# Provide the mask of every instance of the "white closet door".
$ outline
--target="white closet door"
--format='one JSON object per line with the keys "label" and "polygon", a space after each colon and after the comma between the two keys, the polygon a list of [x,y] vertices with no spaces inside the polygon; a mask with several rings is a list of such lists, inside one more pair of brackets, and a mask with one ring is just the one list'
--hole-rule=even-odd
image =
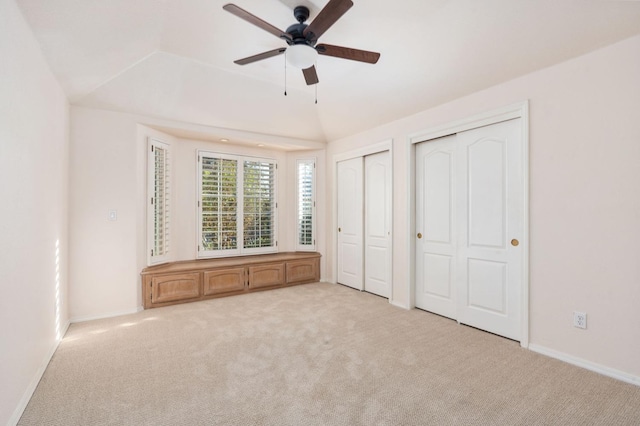
{"label": "white closet door", "polygon": [[365,212],[365,249],[364,290],[388,298],[390,294],[391,266],[390,246],[391,216],[391,168],[389,151],[367,156],[364,158]]}
{"label": "white closet door", "polygon": [[416,307],[454,319],[457,317],[456,288],[457,225],[456,206],[456,135],[418,144],[416,150],[416,290],[415,299]]}
{"label": "white closet door", "polygon": [[460,234],[458,254],[458,321],[511,339],[520,340],[521,332],[522,268],[521,248],[519,244],[524,235],[523,204],[523,178],[521,120],[516,119],[464,132],[457,134],[459,159],[458,210],[458,222],[460,226]]}
{"label": "white closet door", "polygon": [[338,218],[338,261],[337,282],[361,290],[363,289],[363,179],[363,157],[356,158],[339,162],[337,166],[337,175],[338,197],[337,204]]}
{"label": "white closet door", "polygon": [[524,234],[524,172],[522,154],[521,119],[514,119],[431,141],[418,144],[416,148],[416,290],[415,299],[417,307],[451,318],[468,325],[516,340],[521,339],[522,309],[522,242]]}

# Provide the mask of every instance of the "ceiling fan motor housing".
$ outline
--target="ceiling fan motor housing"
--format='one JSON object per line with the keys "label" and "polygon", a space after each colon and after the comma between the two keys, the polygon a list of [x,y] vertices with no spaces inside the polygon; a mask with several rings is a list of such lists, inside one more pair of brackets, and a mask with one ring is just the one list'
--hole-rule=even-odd
{"label": "ceiling fan motor housing", "polygon": [[309,36],[305,37],[303,33],[305,29],[308,25],[303,23],[295,24],[288,27],[286,31],[291,37],[291,40],[286,40],[289,45],[302,44],[306,44],[312,46],[315,44],[316,40],[312,40]]}
{"label": "ceiling fan motor housing", "polygon": [[304,6],[297,6],[294,10],[294,16],[299,22],[288,27],[286,31],[291,37],[291,40],[286,40],[289,45],[294,45],[305,44],[313,47],[316,43],[312,33],[307,34],[307,36],[304,35],[304,30],[309,26],[304,23],[309,17],[309,9]]}

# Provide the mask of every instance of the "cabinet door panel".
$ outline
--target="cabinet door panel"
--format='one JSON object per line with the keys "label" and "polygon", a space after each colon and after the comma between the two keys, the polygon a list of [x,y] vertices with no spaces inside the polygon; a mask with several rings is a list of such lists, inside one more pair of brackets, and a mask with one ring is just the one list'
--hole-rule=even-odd
{"label": "cabinet door panel", "polygon": [[210,295],[234,291],[240,291],[245,289],[245,267],[240,267],[238,268],[232,268],[208,271],[204,272],[204,295]]}
{"label": "cabinet door panel", "polygon": [[303,260],[291,261],[286,263],[286,280],[288,284],[312,281],[319,281],[319,259],[305,259]]}
{"label": "cabinet door panel", "polygon": [[278,263],[278,264],[251,266],[249,268],[249,288],[256,288],[276,286],[283,285],[285,281],[285,267],[284,263]]}
{"label": "cabinet door panel", "polygon": [[186,273],[184,274],[160,275],[152,278],[152,290],[151,299],[152,303],[161,303],[179,301],[196,298],[200,297],[200,273]]}

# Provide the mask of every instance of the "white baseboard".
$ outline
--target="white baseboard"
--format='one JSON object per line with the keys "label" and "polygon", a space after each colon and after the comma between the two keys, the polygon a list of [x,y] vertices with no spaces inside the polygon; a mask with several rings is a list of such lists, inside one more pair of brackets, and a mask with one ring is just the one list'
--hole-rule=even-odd
{"label": "white baseboard", "polygon": [[[56,340],[47,353],[42,361],[14,411],[7,424],[9,426],[13,426],[17,425],[40,381],[50,361],[58,347],[61,340]],[[70,325],[68,320],[63,326],[61,336],[65,335]]]}
{"label": "white baseboard", "polygon": [[72,323],[77,323],[95,320],[100,319],[110,318],[120,316],[134,314],[140,312],[144,309],[142,306],[138,306],[136,309],[132,310],[113,312],[98,315],[90,316],[73,317],[70,321]]}
{"label": "white baseboard", "polygon": [[640,377],[589,361],[561,352],[538,345],[534,344],[529,344],[528,349],[546,356],[557,359],[582,368],[628,383],[638,386],[640,386]]}

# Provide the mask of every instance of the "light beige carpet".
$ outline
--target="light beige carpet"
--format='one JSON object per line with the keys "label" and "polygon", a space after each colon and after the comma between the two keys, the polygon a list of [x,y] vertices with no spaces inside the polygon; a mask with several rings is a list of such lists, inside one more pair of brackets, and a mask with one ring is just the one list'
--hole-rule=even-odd
{"label": "light beige carpet", "polygon": [[463,425],[640,425],[640,388],[630,385],[521,349],[517,343],[418,310],[406,311],[392,306],[382,298],[332,284],[311,284],[282,289],[144,311],[138,314],[72,325],[56,352],[22,418],[20,425]]}

